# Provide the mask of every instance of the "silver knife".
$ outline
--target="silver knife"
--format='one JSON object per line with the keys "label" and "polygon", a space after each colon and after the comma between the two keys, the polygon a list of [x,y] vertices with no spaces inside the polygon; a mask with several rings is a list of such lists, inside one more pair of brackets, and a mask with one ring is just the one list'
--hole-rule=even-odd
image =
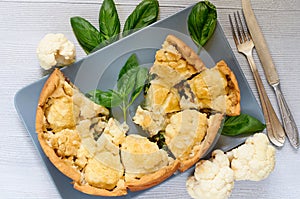
{"label": "silver knife", "polygon": [[285,132],[292,146],[297,149],[299,148],[299,135],[297,127],[292,115],[281,91],[279,83],[280,83],[278,74],[275,67],[266,42],[257,21],[251,6],[250,0],[242,0],[242,5],[244,16],[255,46],[258,55],[263,67],[268,83],[273,87],[276,94],[277,99]]}

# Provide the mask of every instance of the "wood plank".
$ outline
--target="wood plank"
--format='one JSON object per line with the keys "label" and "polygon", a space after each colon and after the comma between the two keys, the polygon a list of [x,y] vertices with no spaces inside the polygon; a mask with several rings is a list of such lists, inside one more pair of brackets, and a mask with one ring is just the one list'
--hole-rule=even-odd
{"label": "wood plank", "polygon": [[[254,9],[267,10],[300,10],[299,1],[295,0],[284,1],[272,0],[252,0],[252,5]],[[14,2],[21,3],[19,2],[32,3],[44,3],[49,4],[47,3],[64,4],[95,4],[100,5],[102,1],[96,0],[2,0],[2,2]],[[159,0],[160,6],[165,7],[187,7],[200,1],[193,0]],[[218,1],[220,0],[209,0],[219,8],[241,8],[241,3],[234,0]],[[118,6],[135,6],[141,2],[141,0],[129,0],[125,1],[121,0],[114,0],[115,4]]]}

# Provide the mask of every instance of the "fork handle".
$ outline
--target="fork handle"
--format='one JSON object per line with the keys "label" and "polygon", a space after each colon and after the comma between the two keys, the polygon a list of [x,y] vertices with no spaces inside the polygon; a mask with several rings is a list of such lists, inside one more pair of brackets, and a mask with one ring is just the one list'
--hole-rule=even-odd
{"label": "fork handle", "polygon": [[266,124],[267,132],[269,138],[272,143],[277,146],[283,146],[283,145],[285,141],[285,133],[281,124],[276,114],[270,101],[264,88],[264,86],[261,79],[256,66],[253,58],[252,55],[246,55],[248,61],[250,65],[254,78],[258,91],[261,104]]}
{"label": "fork handle", "polygon": [[299,148],[299,135],[297,127],[293,117],[285,99],[280,89],[280,87],[279,83],[273,85],[279,106],[280,111],[281,113],[283,124],[286,134],[290,141],[290,142],[295,149]]}

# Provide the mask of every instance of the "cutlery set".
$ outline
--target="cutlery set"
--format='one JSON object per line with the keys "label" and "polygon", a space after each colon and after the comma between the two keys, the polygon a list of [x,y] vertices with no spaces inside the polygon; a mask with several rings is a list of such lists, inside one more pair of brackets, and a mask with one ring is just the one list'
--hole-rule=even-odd
{"label": "cutlery set", "polygon": [[[251,6],[250,0],[242,0],[242,9],[243,7],[242,18],[239,12],[234,13],[234,22],[229,14],[229,19],[235,44],[239,52],[245,55],[249,63],[257,88],[266,124],[267,134],[271,142],[276,146],[281,147],[285,141],[285,134],[286,134],[291,144],[295,149],[299,149],[299,135],[297,127],[289,108],[280,89],[279,83],[280,83],[278,75],[267,46],[266,42],[258,24]],[[274,110],[265,90],[253,58],[252,53],[254,47],[255,47],[265,73],[268,82],[274,89],[277,99],[282,120],[283,128]],[[245,21],[244,26],[242,21]]]}

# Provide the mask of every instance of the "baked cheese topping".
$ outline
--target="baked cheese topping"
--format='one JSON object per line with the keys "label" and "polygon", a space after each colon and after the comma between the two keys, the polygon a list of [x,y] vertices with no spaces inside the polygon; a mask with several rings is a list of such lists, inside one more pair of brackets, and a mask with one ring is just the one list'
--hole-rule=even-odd
{"label": "baked cheese topping", "polygon": [[201,113],[195,110],[185,110],[175,114],[170,117],[170,122],[167,126],[165,131],[166,135],[166,142],[169,148],[176,158],[183,159],[187,157],[191,152],[194,146],[199,145],[202,140],[203,140],[205,136],[207,131],[208,123],[206,114]]}
{"label": "baked cheese topping", "polygon": [[162,113],[158,112],[149,111],[141,108],[142,107],[138,106],[137,110],[133,119],[134,122],[139,125],[145,130],[149,132],[151,136],[155,135],[160,131],[166,128],[166,121],[165,117]]}
{"label": "baked cheese topping", "polygon": [[157,112],[162,114],[165,115],[165,114],[175,112],[180,110],[180,96],[177,90],[173,88],[169,88],[165,86],[154,81],[152,81],[150,86],[148,90],[147,94],[145,98],[145,108],[153,112]]}
{"label": "baked cheese topping", "polygon": [[121,153],[122,161],[124,165],[126,173],[125,175],[134,176],[140,177],[146,174],[154,172],[169,164],[169,158],[167,152],[163,150],[158,148],[157,144],[150,141],[145,137],[137,135],[127,135],[122,145],[121,149]]}
{"label": "baked cheese topping", "polygon": [[192,79],[188,81],[188,82],[190,86],[191,90],[196,97],[196,103],[198,104],[199,108],[199,109],[208,108],[218,111],[222,112],[226,112],[226,105],[227,107],[226,98],[226,90],[227,82],[224,76],[215,68],[211,69],[209,69],[205,70],[201,73]]}
{"label": "baked cheese topping", "polygon": [[195,68],[186,62],[187,61],[183,59],[180,54],[171,52],[163,49],[159,50],[158,50],[156,54],[156,60],[154,64],[156,64],[170,67],[177,72],[187,78],[188,77],[192,75],[190,74],[194,74],[197,72]]}
{"label": "baked cheese topping", "polygon": [[155,60],[154,64],[150,69],[150,73],[153,74],[157,75],[162,84],[166,85],[167,87],[171,87],[186,79],[190,77],[198,72],[196,68],[193,66],[189,64],[186,60],[182,58],[181,54],[174,50],[169,51],[170,48],[168,48],[166,43],[164,46],[168,49],[161,49],[156,52]]}
{"label": "baked cheese topping", "polygon": [[46,105],[45,110],[45,115],[47,122],[48,120],[49,127],[53,132],[57,132],[66,128],[73,128],[75,125],[75,120],[73,114],[73,106],[72,99],[73,91],[71,87],[68,83],[64,82],[62,82],[60,87],[57,89],[55,91],[51,97]]}
{"label": "baked cheese topping", "polygon": [[146,108],[151,111],[156,112],[163,112],[162,107],[170,91],[170,89],[166,87],[161,84],[157,83],[154,82],[153,84],[152,82],[147,92],[145,99]]}
{"label": "baked cheese topping", "polygon": [[188,82],[192,92],[196,99],[195,101],[199,109],[207,108],[224,113],[228,115],[238,115],[240,111],[240,107],[239,105],[240,99],[240,95],[236,80],[232,72],[228,67],[224,61],[220,61],[214,68],[205,70],[190,80]]}

